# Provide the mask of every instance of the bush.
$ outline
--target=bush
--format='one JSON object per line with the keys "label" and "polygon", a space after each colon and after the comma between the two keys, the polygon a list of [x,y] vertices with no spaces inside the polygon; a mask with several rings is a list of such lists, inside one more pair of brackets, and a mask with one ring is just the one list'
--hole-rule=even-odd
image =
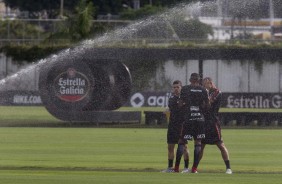
{"label": "bush", "polygon": [[0,38],[13,39],[38,39],[40,34],[41,38],[43,34],[44,36],[44,30],[40,26],[25,22],[17,20],[7,20],[3,21],[0,21]]}

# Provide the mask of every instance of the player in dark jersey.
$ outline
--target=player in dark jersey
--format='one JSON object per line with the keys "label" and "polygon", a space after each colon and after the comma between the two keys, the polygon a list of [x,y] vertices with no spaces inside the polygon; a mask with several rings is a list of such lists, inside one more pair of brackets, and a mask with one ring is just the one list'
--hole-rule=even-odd
{"label": "player in dark jersey", "polygon": [[181,91],[180,98],[180,104],[183,108],[184,112],[184,118],[183,131],[182,135],[185,140],[190,140],[194,139],[194,158],[193,162],[192,173],[197,173],[197,168],[200,160],[199,158],[201,151],[201,141],[205,136],[205,124],[203,112],[209,107],[209,102],[207,90],[200,85],[200,76],[196,73],[192,73],[189,81],[191,84],[183,87]]}
{"label": "player in dark jersey", "polygon": [[209,94],[209,98],[211,106],[209,110],[205,113],[206,128],[205,135],[205,139],[202,140],[202,149],[200,157],[200,159],[202,158],[204,150],[206,144],[214,145],[218,145],[217,146],[221,152],[221,154],[226,166],[226,174],[232,174],[232,171],[230,167],[229,154],[227,149],[222,139],[220,123],[218,115],[218,113],[220,106],[222,95],[221,91],[216,87],[212,81],[212,79],[208,77],[207,77],[203,79],[203,86],[208,90]]}
{"label": "player in dark jersey", "polygon": [[[181,81],[177,80],[173,82],[173,90],[172,95],[169,99],[168,108],[169,106],[170,116],[167,133],[168,155],[168,168],[162,172],[179,172],[179,168],[180,162],[182,155],[184,156],[184,169],[182,172],[184,173],[189,171],[188,167],[189,163],[189,157],[187,145],[187,141],[180,139],[181,137],[180,133],[181,134],[183,122],[183,115],[182,108],[178,106],[180,92],[182,87],[182,85]],[[173,168],[174,153],[175,145],[178,144],[176,155],[175,167]]]}

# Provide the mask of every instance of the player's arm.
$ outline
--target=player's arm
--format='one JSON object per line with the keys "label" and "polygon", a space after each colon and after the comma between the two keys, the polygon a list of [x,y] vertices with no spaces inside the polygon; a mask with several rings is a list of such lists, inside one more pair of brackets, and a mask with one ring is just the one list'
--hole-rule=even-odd
{"label": "player's arm", "polygon": [[179,101],[178,103],[179,99],[180,98],[174,97],[172,97],[169,99],[168,106],[171,112],[171,110],[176,110],[180,107],[178,105]]}
{"label": "player's arm", "polygon": [[212,103],[212,105],[214,109],[215,113],[218,113],[219,109],[221,105],[222,94],[219,90],[219,92],[216,97]]}
{"label": "player's arm", "polygon": [[203,105],[204,109],[208,110],[209,108],[210,110],[211,105],[207,90],[203,90]]}
{"label": "player's arm", "polygon": [[218,101],[218,100],[221,96],[221,92],[218,90],[217,90],[209,96],[210,102],[211,104],[217,101]]}
{"label": "player's arm", "polygon": [[183,99],[180,98],[178,101],[178,107],[181,108],[184,106],[185,106],[185,101],[184,103]]}
{"label": "player's arm", "polygon": [[178,101],[178,107],[181,108],[186,105],[185,102],[186,97],[187,99],[186,95],[187,96],[185,91],[185,87],[184,86],[181,90],[180,95],[180,97]]}

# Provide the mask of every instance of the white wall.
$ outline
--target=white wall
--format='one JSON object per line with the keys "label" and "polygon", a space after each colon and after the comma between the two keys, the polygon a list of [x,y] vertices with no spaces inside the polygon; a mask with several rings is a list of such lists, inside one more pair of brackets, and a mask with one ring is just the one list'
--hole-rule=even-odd
{"label": "white wall", "polygon": [[[189,83],[189,78],[191,73],[196,72],[198,72],[199,68],[198,65],[198,61],[196,60],[178,61],[180,62],[169,60],[164,63],[164,70],[166,79],[168,79],[171,83],[175,80],[179,80],[182,81],[183,85],[185,85]],[[160,69],[158,69],[156,79],[159,79],[162,74]],[[159,82],[161,82],[160,80]]]}
{"label": "white wall", "polygon": [[[232,60],[234,61],[212,60],[203,60],[203,76],[212,78],[217,86],[224,92],[274,92],[272,93],[282,92],[282,65],[278,62],[249,61],[240,61]],[[164,65],[166,78],[171,80],[171,82],[176,79],[180,80],[187,85],[190,74],[194,72],[198,72],[198,66],[199,64],[197,60],[190,60],[181,64],[176,64],[172,61],[167,61]],[[254,62],[263,62],[263,66],[261,72],[256,68]],[[156,75],[160,75],[158,71]]]}
{"label": "white wall", "polygon": [[[16,64],[18,63],[13,62],[11,58],[7,57],[3,54],[0,54],[0,91],[7,90],[29,90],[34,91],[38,89],[38,84],[39,74],[36,68],[34,67],[29,67],[32,66],[24,62],[23,63],[22,65]],[[13,74],[18,74],[16,75]]]}
{"label": "white wall", "polygon": [[263,65],[263,69],[261,72],[261,73],[255,71],[254,67],[256,67],[254,65],[250,65],[250,92],[258,92],[256,91],[263,92],[279,92],[279,83],[280,85],[282,79],[280,73],[279,73],[281,65],[278,62],[274,63],[269,63],[264,62]]}
{"label": "white wall", "polygon": [[[256,69],[255,66],[254,61],[239,61],[207,60],[203,60],[203,73],[204,77],[211,77],[219,88],[224,92],[270,92],[277,93],[282,92],[282,63],[276,62],[264,62],[261,72]],[[18,80],[10,80],[3,85],[0,81],[0,90],[14,90],[18,89],[23,90],[38,90],[38,82],[39,74],[35,67],[30,67],[27,69],[27,64],[20,66],[12,62],[11,58],[9,58],[2,54],[0,54],[0,80],[6,76],[6,69],[8,69],[8,75],[10,76],[20,70],[22,70],[21,75]],[[175,61],[170,60],[165,62],[163,68],[158,68],[155,78],[153,80],[161,84],[168,82],[164,87],[163,91],[170,90],[171,83],[175,80],[181,80],[184,85],[188,84],[191,73],[199,71],[199,60]],[[263,61],[255,61],[259,63]]]}

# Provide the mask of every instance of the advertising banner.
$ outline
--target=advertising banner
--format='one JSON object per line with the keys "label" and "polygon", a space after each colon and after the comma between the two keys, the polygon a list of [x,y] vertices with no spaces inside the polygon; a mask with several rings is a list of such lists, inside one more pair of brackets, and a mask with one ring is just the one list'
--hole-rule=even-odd
{"label": "advertising banner", "polygon": [[[278,93],[224,93],[223,92],[222,97],[221,107],[226,108],[274,108],[278,109],[282,108],[282,94]],[[168,100],[171,94],[166,92],[140,92],[132,94],[132,95],[130,99],[124,106],[136,107],[167,107],[168,104]]]}
{"label": "advertising banner", "polygon": [[35,91],[4,91],[0,92],[0,105],[7,105],[24,106],[34,106],[43,105],[41,99],[39,92]]}
{"label": "advertising banner", "polygon": [[[222,98],[221,107],[226,108],[260,108],[262,109],[266,108],[282,109],[282,94],[278,93],[223,93]],[[170,92],[137,92],[132,94],[128,100],[123,106],[128,107],[164,107],[164,108],[168,106],[168,101],[171,94]],[[37,105],[43,105],[41,99],[40,95],[38,91],[4,91],[0,93],[0,105],[22,105],[26,106],[28,105],[32,106]]]}
{"label": "advertising banner", "polygon": [[221,107],[232,108],[274,108],[278,109],[282,108],[282,94],[278,93],[223,93],[223,99],[221,105]]}

